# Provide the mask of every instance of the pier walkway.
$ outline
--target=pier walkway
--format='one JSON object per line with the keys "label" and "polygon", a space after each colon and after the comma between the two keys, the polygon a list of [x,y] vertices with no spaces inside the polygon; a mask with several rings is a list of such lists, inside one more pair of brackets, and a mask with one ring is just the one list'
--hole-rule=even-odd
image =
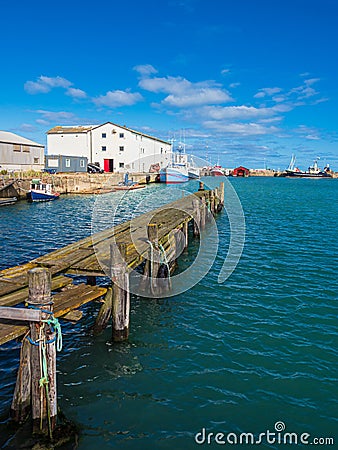
{"label": "pier walkway", "polygon": [[[0,307],[14,307],[25,303],[28,299],[29,292],[28,285],[28,271],[38,267],[47,268],[51,275],[51,288],[55,317],[67,318],[67,314],[73,310],[77,310],[81,305],[102,298],[107,292],[107,287],[96,286],[96,276],[106,276],[109,271],[110,259],[110,248],[112,241],[124,246],[124,259],[128,268],[133,269],[141,265],[147,258],[149,250],[149,235],[147,231],[150,224],[156,227],[156,239],[164,248],[166,252],[170,252],[173,230],[181,230],[187,235],[188,223],[192,220],[195,224],[195,234],[198,234],[198,228],[203,220],[203,207],[214,214],[224,201],[224,184],[221,189],[212,191],[204,190],[201,182],[201,190],[164,206],[141,215],[132,220],[95,234],[35,259],[25,264],[0,271]],[[0,345],[24,335],[29,328],[29,324],[14,324],[6,319],[0,318]],[[76,276],[87,277],[87,283],[74,283]]]}

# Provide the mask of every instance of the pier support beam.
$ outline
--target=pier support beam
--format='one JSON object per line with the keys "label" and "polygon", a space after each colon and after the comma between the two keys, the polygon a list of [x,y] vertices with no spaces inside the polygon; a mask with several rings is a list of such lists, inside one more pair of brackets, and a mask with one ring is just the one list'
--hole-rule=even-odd
{"label": "pier support beam", "polygon": [[117,244],[113,243],[110,247],[111,263],[111,278],[113,283],[112,296],[112,337],[114,342],[120,342],[128,339],[129,335],[130,298],[129,287],[129,274],[127,270],[126,259],[126,246],[123,242]]}
{"label": "pier support beam", "polygon": [[31,409],[31,344],[25,339],[23,339],[21,348],[19,368],[16,382],[15,389],[10,411],[10,415],[13,420],[19,423],[23,423],[27,418]]}
{"label": "pier support beam", "polygon": [[112,297],[113,299],[112,287],[109,287],[106,294],[99,312],[94,325],[93,330],[93,334],[96,335],[100,334],[107,326],[112,315]]}
{"label": "pier support beam", "polygon": [[202,231],[205,227],[206,221],[206,216],[207,212],[206,203],[205,197],[202,197],[201,199],[202,207],[201,205],[200,218],[200,225]]}
{"label": "pier support beam", "polygon": [[194,219],[193,226],[193,233],[195,237],[199,236],[200,234],[200,228],[201,216],[200,203],[199,199],[195,197],[193,200],[193,215]]}
{"label": "pier support beam", "polygon": [[220,202],[223,207],[224,203],[225,189],[225,187],[224,182],[221,182],[220,185],[219,190],[219,194]]}
{"label": "pier support beam", "polygon": [[182,230],[184,235],[184,249],[188,248],[189,242],[188,228],[189,222],[187,221],[185,222],[184,222]]}

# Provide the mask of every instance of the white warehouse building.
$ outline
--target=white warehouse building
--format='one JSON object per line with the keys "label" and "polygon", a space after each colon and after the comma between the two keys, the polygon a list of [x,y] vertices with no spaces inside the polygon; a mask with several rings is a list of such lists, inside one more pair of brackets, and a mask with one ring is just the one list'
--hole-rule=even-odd
{"label": "white warehouse building", "polygon": [[0,131],[0,170],[14,171],[23,170],[35,170],[40,171],[44,166],[44,147],[45,146],[13,133],[5,131]]}
{"label": "white warehouse building", "polygon": [[109,122],[107,122],[101,125],[91,126],[57,126],[51,129],[47,133],[47,148],[48,154],[55,155],[76,156],[87,157],[89,162],[94,163],[99,163],[105,172],[148,172],[151,165],[156,164],[162,167],[167,165],[171,157],[171,143],[129,128]]}

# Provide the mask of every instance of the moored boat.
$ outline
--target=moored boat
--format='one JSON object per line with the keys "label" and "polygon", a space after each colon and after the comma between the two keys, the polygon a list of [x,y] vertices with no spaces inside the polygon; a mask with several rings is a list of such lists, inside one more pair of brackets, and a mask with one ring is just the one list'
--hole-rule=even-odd
{"label": "moored boat", "polygon": [[173,184],[180,183],[189,181],[188,165],[188,160],[187,155],[184,150],[184,147],[179,147],[179,150],[172,153],[172,158],[168,165],[160,170],[160,183]]}
{"label": "moored boat", "polygon": [[224,173],[222,167],[219,165],[215,165],[215,166],[211,168],[210,172],[211,176],[224,176]]}
{"label": "moored boat", "polygon": [[10,197],[8,198],[0,198],[0,206],[4,206],[13,204],[17,202],[17,197]]}
{"label": "moored boat", "polygon": [[332,178],[332,176],[329,165],[327,163],[324,169],[320,169],[318,165],[318,158],[314,160],[313,166],[309,166],[308,171],[302,171],[297,167],[295,165],[296,158],[293,154],[290,163],[288,167],[282,175],[282,176],[286,177],[305,178]]}
{"label": "moored boat", "polygon": [[31,187],[27,194],[27,200],[31,202],[42,202],[55,200],[59,198],[60,193],[54,191],[51,184],[47,183],[42,183],[40,179],[33,179],[31,183]]}
{"label": "moored boat", "polygon": [[160,172],[160,181],[161,183],[172,184],[180,183],[189,181],[189,177],[188,170],[185,164],[170,164],[166,167],[161,169]]}

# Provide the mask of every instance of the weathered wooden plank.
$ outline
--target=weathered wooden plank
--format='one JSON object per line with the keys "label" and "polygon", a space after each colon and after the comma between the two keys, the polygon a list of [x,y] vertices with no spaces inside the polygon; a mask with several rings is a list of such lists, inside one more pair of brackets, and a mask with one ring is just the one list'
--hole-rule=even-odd
{"label": "weathered wooden plank", "polygon": [[[84,284],[73,286],[64,291],[54,295],[52,298],[54,302],[54,313],[55,317],[61,317],[70,311],[78,308],[82,305],[101,297],[107,292],[107,289],[99,286],[88,286]],[[24,335],[27,331],[29,327],[22,325],[17,326],[9,324],[2,320],[0,322],[0,345]]]}
{"label": "weathered wooden plank", "polygon": [[[28,287],[26,288],[20,289],[4,296],[0,296],[0,306],[13,306],[25,301],[28,299]],[[54,291],[66,286],[73,282],[72,278],[60,275],[52,279],[52,290]],[[16,285],[18,289],[21,286]]]}
{"label": "weathered wooden plank", "polygon": [[41,322],[41,311],[32,309],[24,308],[17,308],[4,306],[0,306],[0,319],[6,319],[16,321],[20,321]]}
{"label": "weathered wooden plank", "polygon": [[54,305],[54,313],[55,317],[61,317],[67,313],[71,310],[78,308],[84,304],[94,300],[106,294],[107,289],[99,286],[89,286],[85,284],[79,284],[79,285],[70,287],[70,288],[62,292],[57,294],[53,297]]}

